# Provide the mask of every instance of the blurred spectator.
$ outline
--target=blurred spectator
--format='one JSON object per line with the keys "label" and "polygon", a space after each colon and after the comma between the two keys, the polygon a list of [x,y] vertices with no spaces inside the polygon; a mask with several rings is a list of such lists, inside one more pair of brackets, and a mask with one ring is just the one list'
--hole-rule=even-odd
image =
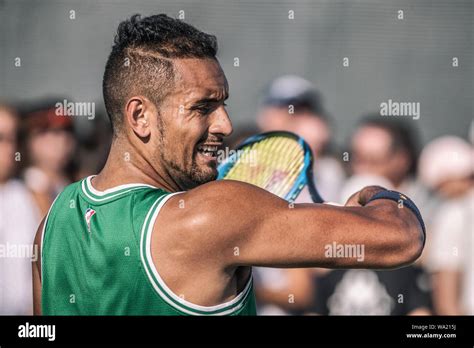
{"label": "blurred spectator", "polygon": [[272,81],[263,99],[263,104],[257,119],[259,128],[263,131],[287,130],[295,133],[304,138],[312,149],[315,157],[319,157],[325,150],[330,141],[331,133],[326,117],[327,114],[322,104],[322,99],[319,93],[315,88],[312,83],[300,77],[292,75],[285,75]]}
{"label": "blurred spectator", "polygon": [[[302,137],[309,145],[312,150],[315,160],[314,167],[315,179],[318,189],[323,197],[332,202],[338,197],[341,184],[345,176],[342,166],[335,158],[330,157],[328,153],[330,142],[332,136],[327,114],[323,106],[321,97],[311,82],[297,76],[287,75],[276,79],[271,83],[263,100],[262,106],[257,117],[257,122],[261,132],[282,130],[292,132]],[[302,313],[308,309],[311,304],[314,290],[313,283],[313,269],[279,269],[255,268],[256,293],[259,306],[259,314],[295,314]],[[301,192],[296,201],[298,203],[312,202],[309,193],[306,189]]]}
{"label": "blurred spectator", "polygon": [[[260,131],[265,132],[279,130],[283,130],[292,132],[303,138],[309,145],[312,150],[315,159],[314,168],[315,181],[321,196],[328,201],[336,201],[339,197],[341,186],[345,178],[345,172],[340,162],[330,155],[330,150],[332,135],[328,114],[324,108],[322,98],[312,83],[300,77],[292,75],[285,75],[272,81],[263,100],[262,106],[257,117],[257,121]],[[305,189],[300,195],[299,203],[312,201],[308,193]]]}
{"label": "blurred spectator", "polygon": [[433,296],[436,313],[444,315],[474,315],[474,259],[473,254],[474,244],[473,229],[474,199],[474,190],[473,169],[474,154],[472,146],[462,139],[452,136],[445,136],[434,140],[427,145],[423,151],[420,160],[420,178],[432,189],[446,200],[438,208],[431,226],[431,235],[427,245],[427,264],[433,275]]}
{"label": "blurred spectator", "polygon": [[[349,171],[353,174],[341,191],[340,203],[345,202],[353,192],[362,189],[362,184],[375,184],[404,193],[416,202],[425,220],[425,224],[430,225],[433,214],[439,201],[430,195],[426,187],[416,177],[419,151],[419,146],[418,142],[419,134],[413,126],[411,120],[398,119],[382,117],[377,114],[370,114],[362,118],[351,138],[350,144]],[[360,180],[361,184],[357,184]]]}
{"label": "blurred spectator", "polygon": [[359,270],[336,270],[325,273],[316,279],[317,288],[314,312],[321,315],[426,315],[430,314],[431,299],[423,282],[425,277],[420,268],[410,267],[387,271]]}
{"label": "blurred spectator", "polygon": [[309,269],[302,268],[298,269],[288,269],[264,268],[254,267],[254,278],[256,295],[259,315],[286,315],[291,314],[293,315],[302,314],[307,311],[310,307],[313,300],[312,296],[314,291],[313,280],[313,272]]}
{"label": "blurred spectator", "polygon": [[[410,121],[383,117],[377,114],[365,116],[352,135],[349,165],[353,175],[373,175],[381,177],[389,181],[392,189],[406,193],[411,198],[418,204],[427,200],[427,193],[416,180],[417,161],[419,152],[418,143],[418,134]],[[342,201],[347,200],[344,196]]]}
{"label": "blurred spectator", "polygon": [[457,198],[467,193],[472,187],[473,161],[474,161],[472,148],[470,144],[461,138],[453,136],[443,136],[432,141],[426,145],[420,157],[420,171],[419,173],[420,179],[425,185],[445,199]]}
{"label": "blurred spectator", "polygon": [[103,167],[106,161],[112,139],[112,133],[110,124],[107,117],[104,113],[100,113],[92,120],[84,119],[75,120],[75,134],[78,145],[75,152],[74,157],[75,162],[72,181],[78,181],[88,176],[97,174]]}
{"label": "blurred spectator", "polygon": [[32,295],[31,272],[32,268],[31,257],[36,257],[38,250],[32,250],[34,236],[39,222],[39,215],[32,197],[24,185],[18,180],[14,179],[15,169],[15,160],[20,161],[22,155],[17,148],[18,117],[14,109],[0,103],[0,315],[32,315]]}
{"label": "blurred spectator", "polygon": [[[347,271],[345,270],[331,271],[319,277],[317,283],[315,311],[319,314],[346,314],[412,315],[431,314],[431,300],[429,275],[419,266],[413,265],[401,269],[388,271],[356,270]],[[418,156],[417,135],[412,127],[404,120],[382,118],[380,115],[370,115],[362,119],[352,136],[349,162],[350,170],[353,175],[346,183],[341,192],[341,202],[345,202],[353,193],[368,185],[377,185],[403,192],[413,199],[425,215],[428,192],[415,180]]]}
{"label": "blurred spectator", "polygon": [[36,202],[42,215],[46,215],[50,206],[59,192],[72,181],[73,174],[70,165],[71,165],[76,143],[73,132],[73,122],[72,118],[62,114],[57,115],[55,106],[55,102],[44,101],[39,105],[35,105],[25,112],[26,152],[28,159],[28,166],[24,171],[23,175],[26,184],[33,194]]}

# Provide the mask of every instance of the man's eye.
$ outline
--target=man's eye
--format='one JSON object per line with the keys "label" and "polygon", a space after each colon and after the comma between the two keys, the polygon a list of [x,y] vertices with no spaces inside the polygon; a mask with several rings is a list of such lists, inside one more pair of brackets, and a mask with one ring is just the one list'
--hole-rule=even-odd
{"label": "man's eye", "polygon": [[[195,107],[195,110],[197,110],[199,114],[203,115],[207,115],[211,113],[219,107],[219,104],[212,103],[214,104],[210,105],[206,105]],[[226,102],[221,104],[225,107],[226,106],[227,106]]]}
{"label": "man's eye", "polygon": [[198,108],[198,112],[202,115],[206,115],[210,113],[212,110],[212,108],[208,107],[200,107],[202,108]]}

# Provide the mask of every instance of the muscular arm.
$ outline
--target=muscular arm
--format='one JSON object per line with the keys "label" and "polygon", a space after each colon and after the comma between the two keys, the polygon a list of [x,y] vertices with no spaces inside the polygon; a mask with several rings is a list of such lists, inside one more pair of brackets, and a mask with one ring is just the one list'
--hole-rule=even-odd
{"label": "muscular arm", "polygon": [[[389,200],[376,200],[364,206],[339,207],[317,204],[297,204],[292,206],[280,198],[254,186],[234,181],[220,181],[206,184],[180,195],[173,197],[172,200],[183,200],[185,209],[165,209],[162,222],[175,223],[180,233],[185,233],[188,243],[205,249],[208,256],[227,267],[250,266],[285,267],[370,268],[396,268],[410,263],[418,258],[422,251],[423,235],[419,222],[410,210],[398,208],[397,203]],[[364,246],[364,259],[361,263],[356,257],[327,257],[326,247],[334,244],[343,246],[350,245]],[[371,196],[369,191],[359,193],[356,200],[364,204]]]}

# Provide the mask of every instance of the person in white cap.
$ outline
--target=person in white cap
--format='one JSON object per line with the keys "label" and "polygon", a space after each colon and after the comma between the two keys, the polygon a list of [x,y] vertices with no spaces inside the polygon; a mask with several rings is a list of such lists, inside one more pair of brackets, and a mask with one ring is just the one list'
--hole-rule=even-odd
{"label": "person in white cap", "polygon": [[466,141],[460,138],[452,136],[444,136],[434,140],[426,146],[421,155],[419,165],[419,172],[421,180],[446,200],[439,207],[432,222],[430,233],[431,237],[428,241],[427,265],[432,273],[434,306],[437,313],[443,315],[474,315],[474,260],[473,256],[474,244],[473,234],[474,192],[473,168],[474,154],[472,146]]}

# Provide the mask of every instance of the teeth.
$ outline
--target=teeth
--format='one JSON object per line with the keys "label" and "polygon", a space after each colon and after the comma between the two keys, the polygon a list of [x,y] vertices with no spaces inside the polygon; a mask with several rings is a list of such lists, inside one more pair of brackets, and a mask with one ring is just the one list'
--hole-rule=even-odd
{"label": "teeth", "polygon": [[198,147],[198,151],[203,155],[209,157],[215,157],[217,156],[218,146],[210,145],[201,145]]}
{"label": "teeth", "polygon": [[211,152],[215,152],[219,149],[218,148],[217,146],[201,145],[199,146],[199,150],[204,151]]}

